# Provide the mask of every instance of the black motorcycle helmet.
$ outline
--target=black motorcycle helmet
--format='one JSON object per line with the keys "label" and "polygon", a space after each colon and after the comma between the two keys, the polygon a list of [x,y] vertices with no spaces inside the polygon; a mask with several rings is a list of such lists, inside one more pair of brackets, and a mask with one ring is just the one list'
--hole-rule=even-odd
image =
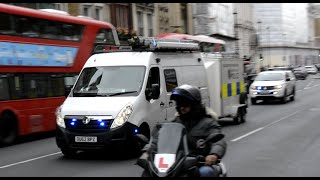
{"label": "black motorcycle helmet", "polygon": [[200,90],[196,87],[186,84],[185,84],[178,87],[173,90],[171,95],[170,100],[174,100],[175,101],[178,103],[183,101],[184,102],[188,102],[192,105],[201,104],[201,95]]}
{"label": "black motorcycle helmet", "polygon": [[[193,126],[195,122],[203,117],[204,117],[206,112],[204,107],[201,102],[202,100],[200,91],[197,87],[186,84],[184,84],[174,89],[172,92],[170,99],[176,101],[176,109],[179,114],[181,120],[185,122],[191,122],[189,126]],[[182,114],[181,111],[181,107],[184,107],[189,105],[192,109],[187,113]]]}

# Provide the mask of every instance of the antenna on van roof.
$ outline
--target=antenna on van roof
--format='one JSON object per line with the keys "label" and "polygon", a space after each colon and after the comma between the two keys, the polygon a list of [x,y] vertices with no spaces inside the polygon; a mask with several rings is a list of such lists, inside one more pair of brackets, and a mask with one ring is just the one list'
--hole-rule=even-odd
{"label": "antenna on van roof", "polygon": [[129,46],[115,46],[97,45],[93,53],[94,54],[98,53],[126,51],[154,51],[169,52],[186,51],[190,52],[191,51],[200,51],[199,43],[195,43],[191,40],[168,39],[150,37],[146,38],[132,37],[134,38],[132,38],[128,40]]}
{"label": "antenna on van roof", "polygon": [[128,40],[129,44],[131,45],[133,50],[137,50],[144,51],[142,50],[149,51],[199,51],[200,49],[199,44],[195,43],[190,40],[169,39],[149,37],[147,38],[132,37],[134,38]]}

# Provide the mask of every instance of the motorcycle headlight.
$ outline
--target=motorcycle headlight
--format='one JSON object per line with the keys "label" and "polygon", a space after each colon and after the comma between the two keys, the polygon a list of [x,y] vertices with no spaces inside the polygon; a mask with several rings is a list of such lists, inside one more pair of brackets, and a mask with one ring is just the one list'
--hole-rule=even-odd
{"label": "motorcycle headlight", "polygon": [[277,85],[273,87],[276,89],[280,89],[284,86],[282,85]]}
{"label": "motorcycle headlight", "polygon": [[115,128],[123,125],[129,118],[133,111],[133,107],[132,104],[129,104],[125,106],[116,117],[113,122],[111,126],[111,128]]}
{"label": "motorcycle headlight", "polygon": [[66,128],[64,120],[61,113],[61,106],[59,106],[56,111],[56,121],[57,125],[63,128]]}

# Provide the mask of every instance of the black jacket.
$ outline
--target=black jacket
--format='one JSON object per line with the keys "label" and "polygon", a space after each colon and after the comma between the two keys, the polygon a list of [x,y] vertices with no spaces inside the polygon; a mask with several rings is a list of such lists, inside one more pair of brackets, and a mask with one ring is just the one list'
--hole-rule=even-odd
{"label": "black jacket", "polygon": [[[199,139],[205,139],[209,134],[214,133],[221,133],[221,127],[216,120],[216,116],[207,108],[206,109],[206,115],[198,120],[196,120],[192,121],[192,125],[191,123],[186,123],[179,118],[181,117],[177,116],[173,121],[174,122],[178,122],[184,124],[187,130],[187,135],[188,145],[191,151],[195,154],[203,155],[204,156],[208,155],[213,154],[217,155],[220,159],[224,156],[226,151],[227,145],[224,139],[221,140],[215,143],[210,143],[210,141],[206,147],[206,148],[199,150],[196,149],[196,144]],[[157,129],[157,127],[153,130],[150,143],[145,146],[142,151],[145,151],[150,152],[156,149],[157,139],[159,129]]]}

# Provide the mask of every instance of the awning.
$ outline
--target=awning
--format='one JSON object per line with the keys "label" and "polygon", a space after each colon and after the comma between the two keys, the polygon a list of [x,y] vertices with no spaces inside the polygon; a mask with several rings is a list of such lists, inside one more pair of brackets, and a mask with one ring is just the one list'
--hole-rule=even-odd
{"label": "awning", "polygon": [[204,35],[195,35],[197,36],[193,36],[187,37],[187,39],[196,41],[201,42],[213,43],[220,44],[225,44],[225,41],[221,40],[211,37]]}
{"label": "awning", "polygon": [[181,39],[179,40],[183,39],[186,39],[190,37],[192,37],[192,35],[185,34],[173,33],[169,33],[165,34],[161,34],[157,36],[155,36],[155,38],[159,38],[174,39]]}

